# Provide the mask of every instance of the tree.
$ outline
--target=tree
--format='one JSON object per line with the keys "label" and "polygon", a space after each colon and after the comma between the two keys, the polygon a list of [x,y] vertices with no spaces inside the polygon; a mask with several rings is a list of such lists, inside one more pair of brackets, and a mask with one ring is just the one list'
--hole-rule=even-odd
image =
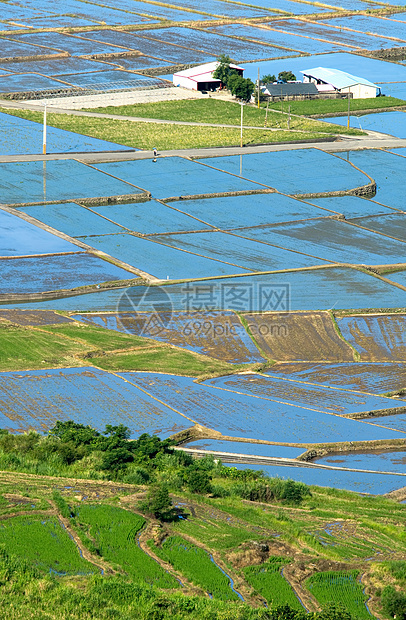
{"label": "tree", "polygon": [[281,71],[278,75],[278,80],[280,80],[284,82],[293,81],[297,80],[296,79],[296,76],[290,71]]}
{"label": "tree", "polygon": [[273,74],[267,74],[263,76],[262,76],[261,80],[264,84],[276,82],[276,76]]}
{"label": "tree", "polygon": [[392,586],[386,586],[383,590],[381,597],[381,601],[384,613],[389,616],[396,618],[396,620],[406,620],[406,594],[399,592]]}
{"label": "tree", "polygon": [[227,86],[230,72],[231,71],[230,66],[231,60],[229,56],[222,53],[217,59],[218,63],[219,63],[217,67],[213,73],[213,78],[220,80],[224,86]]}
{"label": "tree", "polygon": [[173,506],[172,501],[170,498],[166,485],[157,485],[151,486],[147,493],[145,501],[140,504],[140,509],[145,512],[153,514],[157,519],[164,520],[169,520],[173,518]]}
{"label": "tree", "polygon": [[192,468],[188,476],[188,482],[187,480],[189,490],[193,493],[206,494],[211,492],[211,477],[207,471],[201,470],[196,468]]}
{"label": "tree", "polygon": [[254,91],[255,87],[254,83],[248,78],[244,78],[237,75],[235,78],[234,75],[229,82],[228,87],[232,94],[236,97],[245,101],[249,101]]}

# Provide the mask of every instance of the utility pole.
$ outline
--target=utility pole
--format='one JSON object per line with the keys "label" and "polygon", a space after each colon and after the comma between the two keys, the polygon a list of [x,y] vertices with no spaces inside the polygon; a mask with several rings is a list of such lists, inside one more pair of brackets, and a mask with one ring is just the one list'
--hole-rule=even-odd
{"label": "utility pole", "polygon": [[43,155],[46,155],[46,149],[47,129],[47,102],[45,102],[44,107],[43,127]]}
{"label": "utility pole", "polygon": [[240,102],[241,108],[241,127],[240,142],[240,146],[242,149],[243,145],[243,110],[244,102]]}
{"label": "utility pole", "polygon": [[289,104],[288,113],[288,121],[287,125],[289,131],[290,129],[290,111],[291,107]]}
{"label": "utility pole", "polygon": [[351,128],[350,127],[350,90],[348,93],[348,112],[347,125],[347,129]]}
{"label": "utility pole", "polygon": [[260,70],[258,66],[258,110],[260,107]]}

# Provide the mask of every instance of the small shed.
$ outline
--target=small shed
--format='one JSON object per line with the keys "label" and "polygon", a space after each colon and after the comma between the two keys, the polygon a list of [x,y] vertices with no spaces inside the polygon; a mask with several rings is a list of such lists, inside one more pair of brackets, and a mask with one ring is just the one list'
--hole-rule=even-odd
{"label": "small shed", "polygon": [[[213,78],[213,73],[220,64],[218,61],[213,62],[198,66],[182,71],[173,74],[173,85],[195,90],[200,91],[214,90],[223,84],[220,80]],[[235,70],[242,77],[244,69],[234,64],[229,64],[230,68]]]}
{"label": "small shed", "polygon": [[288,82],[286,83],[267,83],[262,90],[263,94],[273,100],[285,99],[290,100],[300,99],[317,98],[319,95],[316,85],[312,83],[292,82]]}
{"label": "small shed", "polygon": [[353,99],[368,98],[372,98],[380,95],[382,90],[375,84],[366,79],[335,69],[320,67],[301,71],[304,77],[302,82],[315,84],[320,93],[332,93],[336,92],[344,94],[351,93]]}

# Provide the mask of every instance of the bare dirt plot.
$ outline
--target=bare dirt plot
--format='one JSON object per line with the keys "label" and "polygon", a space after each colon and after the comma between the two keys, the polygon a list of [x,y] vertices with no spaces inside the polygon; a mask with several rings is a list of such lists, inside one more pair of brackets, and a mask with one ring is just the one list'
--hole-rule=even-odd
{"label": "bare dirt plot", "polygon": [[71,319],[49,310],[31,311],[27,310],[11,309],[2,309],[0,312],[0,321],[3,320],[10,321],[11,323],[23,326],[37,326],[59,324],[72,322]]}
{"label": "bare dirt plot", "polygon": [[402,361],[406,360],[406,314],[400,315],[383,314],[381,315],[348,316],[337,320],[340,329],[343,335],[354,348],[358,351],[361,361],[375,362],[396,361]]}
{"label": "bare dirt plot", "polygon": [[332,318],[328,312],[301,312],[299,313],[269,313],[245,314],[244,317],[251,333],[259,346],[270,359],[284,361],[354,361],[353,351],[349,345],[340,338],[335,328]]}

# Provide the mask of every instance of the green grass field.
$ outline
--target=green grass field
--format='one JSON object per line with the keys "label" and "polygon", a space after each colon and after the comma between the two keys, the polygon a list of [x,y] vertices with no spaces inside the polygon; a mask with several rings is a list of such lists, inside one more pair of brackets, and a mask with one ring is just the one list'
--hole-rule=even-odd
{"label": "green grass field", "polygon": [[222,600],[238,600],[237,594],[231,589],[229,579],[211,560],[208,553],[179,536],[172,536],[165,539],[161,546],[151,545],[151,547],[158,556],[172,565],[176,570],[180,572],[191,582],[200,587],[206,592],[213,597]]}
{"label": "green grass field", "polygon": [[87,535],[94,539],[95,543],[104,559],[117,566],[134,580],[143,582],[163,588],[176,588],[180,585],[174,578],[163,570],[158,563],[144,553],[137,545],[136,536],[145,524],[145,518],[117,507],[105,505],[83,505],[78,511],[78,520]]}
{"label": "green grass field", "polygon": [[53,572],[57,574],[68,575],[89,574],[97,572],[97,568],[81,557],[75,544],[55,517],[40,517],[36,515],[29,515],[25,516],[17,516],[12,519],[0,521],[0,545],[4,544],[9,552],[30,562],[42,572],[47,573]]}
{"label": "green grass field", "polygon": [[0,370],[22,370],[91,365],[108,370],[146,370],[186,375],[197,377],[233,373],[248,365],[235,365],[193,352],[139,336],[123,334],[114,331],[87,325],[61,325],[36,328],[20,327],[4,324],[0,329]]}
{"label": "green grass field", "polygon": [[351,571],[329,571],[317,573],[311,576],[306,582],[306,586],[321,605],[329,603],[338,603],[344,606],[347,611],[354,617],[360,619],[371,620],[372,617],[364,603],[369,599],[363,592],[363,587],[357,580],[359,571],[353,570]]}
{"label": "green grass field", "polygon": [[293,608],[299,610],[303,609],[292,588],[281,573],[283,566],[289,562],[289,558],[273,556],[266,563],[254,566],[244,568],[244,576],[248,583],[265,598],[269,606],[275,606],[288,604]]}

